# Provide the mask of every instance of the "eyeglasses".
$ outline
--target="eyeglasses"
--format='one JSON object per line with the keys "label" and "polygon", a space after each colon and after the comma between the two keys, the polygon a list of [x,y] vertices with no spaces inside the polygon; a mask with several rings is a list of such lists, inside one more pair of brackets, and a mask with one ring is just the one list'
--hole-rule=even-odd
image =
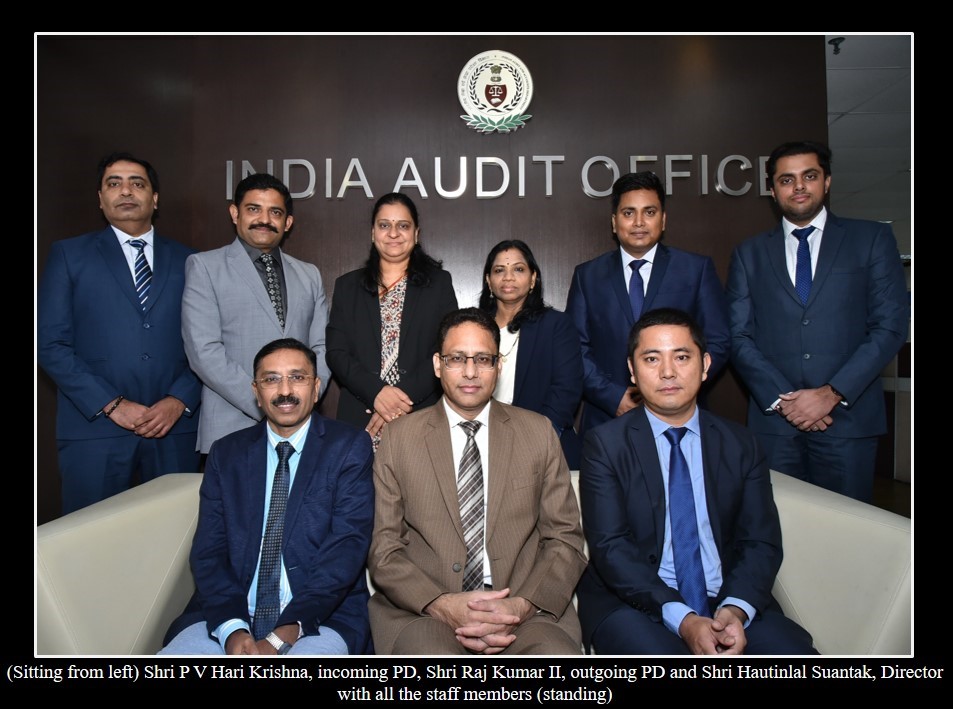
{"label": "eyeglasses", "polygon": [[473,361],[477,369],[484,370],[490,370],[495,367],[499,358],[499,355],[481,353],[473,356],[466,356],[462,354],[454,354],[438,355],[448,370],[456,370],[465,368],[468,359]]}
{"label": "eyeglasses", "polygon": [[257,385],[263,389],[274,389],[280,386],[286,378],[292,387],[298,387],[306,385],[311,380],[315,378],[315,375],[293,374],[287,375],[267,375],[255,381]]}
{"label": "eyeglasses", "polygon": [[378,220],[375,225],[377,229],[383,232],[389,232],[393,226],[400,232],[410,232],[413,228],[413,223],[406,221],[391,222],[386,220]]}

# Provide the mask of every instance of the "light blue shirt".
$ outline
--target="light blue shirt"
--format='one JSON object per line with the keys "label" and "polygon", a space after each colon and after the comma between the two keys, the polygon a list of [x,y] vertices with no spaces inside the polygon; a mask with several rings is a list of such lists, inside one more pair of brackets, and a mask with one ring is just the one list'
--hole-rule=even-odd
{"label": "light blue shirt", "polygon": [[[643,295],[647,292],[649,282],[651,275],[657,249],[658,242],[641,257],[644,262],[639,269],[639,272],[643,282]],[[620,244],[619,253],[621,259],[625,291],[628,292],[630,280],[632,275],[631,262],[636,258],[629,254]]]}
{"label": "light blue shirt", "polygon": [[[720,558],[714,538],[709,517],[704,479],[704,469],[698,409],[697,405],[692,416],[683,426],[688,430],[682,439],[680,447],[689,467],[693,493],[702,561],[706,582],[707,594],[710,599],[718,595],[723,581]],[[669,509],[669,464],[671,452],[671,445],[663,433],[672,426],[653,415],[646,407],[645,412],[653,432],[661,469],[666,506],[664,536],[662,554],[658,575],[673,590],[678,588],[675,570]],[[662,605],[663,624],[675,635],[686,615],[695,611],[682,602],[669,602]],[[719,605],[734,605],[745,611],[748,617],[745,628],[754,617],[756,611],[750,604],[740,599],[728,597]]]}
{"label": "light blue shirt", "polygon": [[[308,418],[301,427],[288,438],[282,438],[273,431],[270,424],[266,424],[268,442],[265,485],[265,503],[262,527],[262,543],[268,517],[275,474],[278,463],[276,447],[281,441],[287,441],[292,445],[295,451],[289,459],[289,496],[292,489],[301,455],[310,425],[312,419]],[[242,629],[251,632],[248,623],[241,619],[231,619],[221,624],[213,633],[224,650],[226,640],[232,632]],[[280,609],[283,610],[292,599],[292,595],[283,556],[281,561],[280,596]],[[254,617],[259,569],[257,568],[248,593],[249,616]],[[260,564],[261,547],[259,553],[259,568]]]}

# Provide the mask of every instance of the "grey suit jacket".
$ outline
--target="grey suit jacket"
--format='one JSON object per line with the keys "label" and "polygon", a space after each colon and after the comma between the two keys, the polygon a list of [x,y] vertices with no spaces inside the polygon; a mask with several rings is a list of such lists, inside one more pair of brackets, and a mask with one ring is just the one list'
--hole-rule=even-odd
{"label": "grey suit jacket", "polygon": [[262,346],[278,338],[297,338],[316,352],[322,393],[331,375],[325,361],[325,332],[328,315],[327,299],[320,274],[316,266],[281,253],[287,296],[285,326],[282,330],[273,307],[254,265],[237,237],[234,242],[222,248],[189,256],[185,268],[185,285],[182,302],[182,333],[189,364],[204,384],[198,434],[198,449],[206,454],[212,443],[225,435],[255,424],[262,416],[252,391],[253,359]]}
{"label": "grey suit jacket", "polygon": [[[445,592],[461,592],[466,555],[448,421],[442,402],[386,425],[374,465],[376,497],[375,524],[368,564],[377,593],[372,597],[369,608],[376,652],[390,654],[401,629],[418,618],[426,605]],[[578,621],[571,601],[576,583],[586,565],[579,511],[561,448],[550,421],[539,414],[492,401],[489,417],[489,459],[485,543],[495,589],[509,587],[513,596],[523,597],[558,620],[570,632],[578,635]]]}

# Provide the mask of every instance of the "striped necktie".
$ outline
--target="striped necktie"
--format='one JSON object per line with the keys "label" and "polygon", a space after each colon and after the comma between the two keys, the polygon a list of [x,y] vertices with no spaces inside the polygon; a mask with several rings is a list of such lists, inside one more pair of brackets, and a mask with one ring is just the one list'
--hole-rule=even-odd
{"label": "striped necktie", "polygon": [[137,250],[137,254],[134,267],[135,272],[134,279],[136,291],[142,310],[145,311],[152,280],[152,270],[144,253],[145,241],[141,239],[129,239],[128,244]]}

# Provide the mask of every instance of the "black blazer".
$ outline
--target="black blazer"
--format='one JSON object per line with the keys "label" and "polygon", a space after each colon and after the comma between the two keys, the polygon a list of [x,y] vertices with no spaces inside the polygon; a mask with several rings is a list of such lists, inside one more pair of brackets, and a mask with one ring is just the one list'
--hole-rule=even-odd
{"label": "black blazer", "polygon": [[[341,390],[336,418],[364,428],[371,418],[366,409],[372,409],[374,400],[386,383],[380,378],[381,352],[381,328],[380,307],[377,295],[364,289],[362,268],[340,276],[335,284],[327,333],[327,363]],[[401,322],[398,364],[400,379],[398,387],[413,399],[415,410],[436,403],[442,390],[433,371],[432,356],[435,351],[439,322],[445,314],[458,308],[450,274],[442,269],[430,273],[430,284],[424,288],[408,283]]]}

